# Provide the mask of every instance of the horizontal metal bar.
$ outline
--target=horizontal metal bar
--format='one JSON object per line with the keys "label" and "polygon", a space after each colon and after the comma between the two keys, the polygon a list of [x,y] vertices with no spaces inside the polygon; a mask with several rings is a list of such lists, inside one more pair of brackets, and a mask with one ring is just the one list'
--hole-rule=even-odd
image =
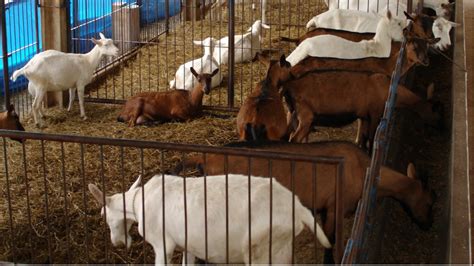
{"label": "horizontal metal bar", "polygon": [[190,144],[167,143],[163,142],[125,139],[119,139],[100,137],[94,137],[74,135],[42,133],[8,130],[0,129],[0,137],[27,139],[62,142],[89,144],[114,146],[140,148],[147,149],[154,149],[171,150],[185,152],[191,152],[210,153],[257,158],[288,160],[293,160],[305,162],[319,163],[336,164],[344,163],[344,157],[317,157],[284,152],[267,151],[263,151],[256,149],[241,148],[219,147]]}

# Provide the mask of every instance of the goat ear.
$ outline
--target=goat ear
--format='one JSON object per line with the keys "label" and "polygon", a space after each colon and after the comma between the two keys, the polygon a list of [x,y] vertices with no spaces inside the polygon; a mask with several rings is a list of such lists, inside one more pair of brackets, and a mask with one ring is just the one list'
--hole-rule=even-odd
{"label": "goat ear", "polygon": [[100,32],[99,35],[101,39],[106,39],[106,38],[102,32]]}
{"label": "goat ear", "polygon": [[261,63],[265,65],[267,67],[271,66],[270,65],[270,59],[269,57],[264,55],[261,53],[257,53],[255,56],[255,60],[257,60]]}
{"label": "goat ear", "polygon": [[456,27],[462,25],[460,23],[452,22],[453,21],[448,21],[448,22],[452,27]]}
{"label": "goat ear", "polygon": [[199,45],[202,46],[203,44],[203,42],[202,41],[198,41],[194,40],[193,42],[195,45]]}
{"label": "goat ear", "polygon": [[409,14],[405,11],[404,12],[404,13],[407,19],[414,20],[414,18]]}
{"label": "goat ear", "polygon": [[9,113],[12,112],[16,111],[15,110],[14,106],[15,105],[11,104],[7,107],[9,108],[7,109]]}
{"label": "goat ear", "polygon": [[433,98],[434,90],[434,83],[432,83],[428,86],[427,91],[427,99],[428,101],[432,99]]}
{"label": "goat ear", "polygon": [[97,186],[93,184],[89,184],[88,186],[89,190],[90,191],[92,195],[95,199],[101,206],[105,206],[107,203],[107,198],[105,203],[103,200],[103,193]]}
{"label": "goat ear", "polygon": [[211,73],[211,77],[215,76],[219,71],[219,69],[217,68]]}
{"label": "goat ear", "polygon": [[264,23],[261,24],[262,28],[269,29],[270,29],[270,26]]}
{"label": "goat ear", "polygon": [[407,170],[407,176],[411,178],[416,178],[416,170],[414,164],[410,162],[408,165]]}
{"label": "goat ear", "polygon": [[102,45],[101,41],[94,38],[91,38],[91,40],[95,45],[102,46]]}
{"label": "goat ear", "polygon": [[388,10],[386,16],[390,21],[392,18],[392,14],[390,10]]}
{"label": "goat ear", "polygon": [[198,78],[199,74],[197,73],[193,67],[191,67],[190,70],[195,77]]}
{"label": "goat ear", "polygon": [[283,67],[291,67],[291,65],[287,60],[286,62],[286,58],[284,54],[282,54],[280,58],[280,66]]}
{"label": "goat ear", "polygon": [[142,175],[139,175],[137,178],[137,179],[132,185],[129,189],[129,191],[130,191],[140,186],[142,179]]}
{"label": "goat ear", "polygon": [[441,40],[441,38],[435,38],[427,40],[429,44],[435,44]]}

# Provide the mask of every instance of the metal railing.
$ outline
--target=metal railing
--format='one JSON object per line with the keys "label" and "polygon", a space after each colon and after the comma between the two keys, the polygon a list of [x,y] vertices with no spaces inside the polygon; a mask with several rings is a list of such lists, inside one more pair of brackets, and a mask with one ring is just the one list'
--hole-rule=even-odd
{"label": "metal railing", "polygon": [[[86,184],[91,183],[99,184],[104,192],[126,191],[131,176],[157,174],[162,173],[175,163],[175,158],[187,159],[191,157],[191,153],[207,162],[212,156],[221,155],[225,166],[223,175],[227,176],[235,171],[232,166],[232,160],[239,158],[248,163],[244,170],[249,179],[255,171],[266,171],[277,180],[283,175],[291,182],[284,185],[293,192],[293,209],[296,196],[302,197],[299,191],[311,188],[305,206],[316,214],[316,189],[321,170],[315,170],[325,164],[335,168],[334,177],[329,174],[326,178],[335,180],[336,217],[335,224],[335,254],[343,254],[343,213],[344,159],[337,157],[319,157],[266,150],[163,143],[157,142],[36,133],[0,130],[2,141],[1,163],[3,176],[0,181],[4,195],[1,199],[0,216],[0,260],[21,263],[108,263],[112,262],[133,263],[151,263],[149,255],[153,253],[145,241],[133,245],[129,251],[111,247],[107,226],[98,212],[98,208],[93,207]],[[292,261],[295,262],[297,251],[303,244],[298,244],[295,240],[295,210],[287,214],[293,218]],[[314,252],[310,257],[302,257],[308,263],[316,262],[314,257],[321,253],[317,251],[316,235],[312,235],[308,243]],[[304,176],[294,171],[303,167],[311,174]],[[6,138],[24,139],[24,143],[16,144]],[[187,226],[189,218],[185,218],[183,230],[190,230]],[[204,189],[206,192],[206,174],[198,180],[204,181]],[[285,173],[277,172],[283,164],[286,168]],[[226,220],[228,226],[240,221]],[[145,227],[142,239],[150,234]],[[139,195],[143,204],[147,196]],[[258,217],[259,213],[252,212],[252,217]],[[221,201],[227,201],[227,192]],[[208,245],[207,240],[203,239],[203,244]],[[226,238],[227,249],[230,240]],[[249,223],[249,233],[253,226]],[[206,205],[212,203],[209,198]],[[186,216],[186,204],[183,210]],[[259,165],[265,168],[258,170]],[[226,206],[226,214],[230,211]],[[272,218],[268,221],[272,226]],[[259,176],[266,176],[259,172]],[[270,242],[272,238],[270,229]]]}

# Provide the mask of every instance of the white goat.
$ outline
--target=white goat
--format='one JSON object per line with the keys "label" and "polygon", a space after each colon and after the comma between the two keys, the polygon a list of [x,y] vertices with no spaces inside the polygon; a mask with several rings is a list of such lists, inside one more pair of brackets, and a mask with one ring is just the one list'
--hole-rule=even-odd
{"label": "white goat", "polygon": [[[307,30],[311,30],[317,28],[322,28],[362,33],[376,33],[378,22],[384,17],[378,13],[344,9],[332,9],[318,15],[309,20],[306,26]],[[406,27],[406,19],[394,18],[393,19],[399,22],[402,27]],[[393,41],[402,41],[403,39]]]}
{"label": "white goat", "polygon": [[440,38],[440,41],[434,45],[436,48],[442,51],[448,49],[451,44],[451,39],[450,32],[453,27],[456,27],[460,25],[460,24],[453,22],[449,21],[442,17],[439,17],[434,21],[432,29],[433,30],[433,34],[436,38]]}
{"label": "white goat", "polygon": [[[387,0],[383,1],[379,0],[324,0],[329,9],[346,9],[377,12],[383,14],[389,10],[399,18],[403,18],[403,11],[408,11],[407,4],[407,0],[399,0],[395,1]],[[449,4],[449,0],[424,0],[424,7],[430,8],[434,10],[439,17],[445,15],[445,9],[444,5]],[[416,0],[413,3],[413,7],[416,8],[418,1]]]}
{"label": "white goat", "polygon": [[[192,67],[200,74],[204,72],[212,73],[214,70],[219,69],[219,63],[212,57],[212,53],[217,41],[215,38],[209,37],[201,41],[194,41],[193,44],[202,46],[204,50],[204,54],[201,58],[195,59],[179,66],[174,79],[170,81],[170,88],[189,90],[193,89],[198,82],[195,76],[191,73],[190,68]],[[223,78],[219,70],[218,74],[212,77],[211,84],[211,88],[218,87],[221,83]]]}
{"label": "white goat", "polygon": [[37,114],[41,112],[41,104],[47,91],[62,91],[70,88],[70,99],[68,110],[70,110],[74,96],[74,90],[72,88],[77,88],[78,92],[80,108],[80,115],[84,120],[87,119],[84,108],[84,90],[86,85],[92,80],[93,74],[101,59],[105,55],[116,56],[119,50],[114,44],[112,39],[108,39],[100,32],[101,39],[97,40],[93,38],[92,41],[96,45],[89,53],[83,54],[64,53],[56,50],[48,50],[37,54],[22,68],[14,72],[11,78],[14,82],[19,76],[23,75],[29,80],[30,84],[28,89],[34,98],[32,106],[32,110],[36,126],[41,126],[41,121]]}
{"label": "white goat", "polygon": [[403,24],[398,20],[393,19],[390,12],[387,12],[387,16],[380,20],[377,26],[377,30],[373,39],[369,40],[365,40],[358,42],[354,42],[332,35],[322,35],[309,38],[300,43],[292,53],[287,57],[287,61],[293,66],[308,56],[317,57],[324,57],[344,59],[357,59],[369,57],[387,58],[390,54],[392,40],[400,40],[403,36]]}
{"label": "white goat", "polygon": [[[106,209],[106,220],[110,228],[112,245],[126,244],[130,247],[132,240],[128,232],[133,222],[138,222],[138,232],[143,236],[146,227],[146,241],[153,246],[155,253],[155,263],[160,264],[165,263],[165,254],[169,261],[176,246],[185,247],[185,231],[183,185],[183,177],[164,175],[165,210],[163,214],[162,203],[162,175],[155,175],[144,187],[144,213],[142,212],[143,204],[141,199],[142,189],[139,185],[141,181],[140,176],[128,191],[105,198],[105,205],[103,199],[104,195],[97,186],[89,183],[89,189],[93,196]],[[249,263],[249,244],[252,250],[252,263],[268,263],[270,216],[270,178],[251,177],[251,244],[249,241],[249,231],[248,176],[230,174],[228,178],[228,207],[229,223],[228,238],[230,263]],[[208,241],[208,263],[224,263],[226,259],[226,198],[223,192],[226,188],[226,176],[207,176],[207,211]],[[273,195],[272,254],[272,263],[291,263],[292,215],[292,193],[273,179],[272,191]],[[186,178],[187,218],[187,252],[201,258],[205,258],[205,248],[204,186],[204,178]],[[304,207],[296,196],[295,207],[295,234],[298,235],[306,225],[314,233],[314,218],[310,211]],[[329,248],[331,245],[319,225],[316,223],[316,236],[325,248]],[[163,235],[166,242],[166,252],[163,247]],[[163,226],[163,215],[165,216],[165,226]],[[124,219],[124,212],[126,216],[126,227]]]}
{"label": "white goat", "polygon": [[[234,56],[235,60],[235,63],[238,63],[250,61],[254,58],[257,53],[261,51],[262,33],[262,29],[268,29],[271,27],[261,22],[261,20],[256,20],[253,24],[247,31],[247,33],[240,35],[235,35],[234,40],[234,46],[235,52]],[[228,55],[229,39],[227,36],[222,38],[217,42],[216,47],[213,54],[214,59],[220,64],[228,64]]]}

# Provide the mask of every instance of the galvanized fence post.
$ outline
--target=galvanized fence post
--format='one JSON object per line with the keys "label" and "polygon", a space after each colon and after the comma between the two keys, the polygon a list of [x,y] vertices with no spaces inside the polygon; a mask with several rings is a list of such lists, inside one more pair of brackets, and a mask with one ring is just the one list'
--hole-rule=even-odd
{"label": "galvanized fence post", "polygon": [[2,47],[2,53],[3,59],[2,57],[3,65],[3,74],[4,78],[3,82],[4,88],[4,99],[5,109],[7,109],[10,104],[10,100],[9,79],[8,58],[7,41],[6,20],[5,15],[6,17],[5,10],[5,5],[4,1],[0,1],[0,24]]}
{"label": "galvanized fence post", "polygon": [[234,66],[235,58],[234,42],[235,26],[235,5],[234,1],[228,1],[228,19],[229,17],[228,26],[228,34],[229,40],[228,47],[229,51],[228,66],[228,107],[233,109],[234,105],[234,80],[235,64]]}

